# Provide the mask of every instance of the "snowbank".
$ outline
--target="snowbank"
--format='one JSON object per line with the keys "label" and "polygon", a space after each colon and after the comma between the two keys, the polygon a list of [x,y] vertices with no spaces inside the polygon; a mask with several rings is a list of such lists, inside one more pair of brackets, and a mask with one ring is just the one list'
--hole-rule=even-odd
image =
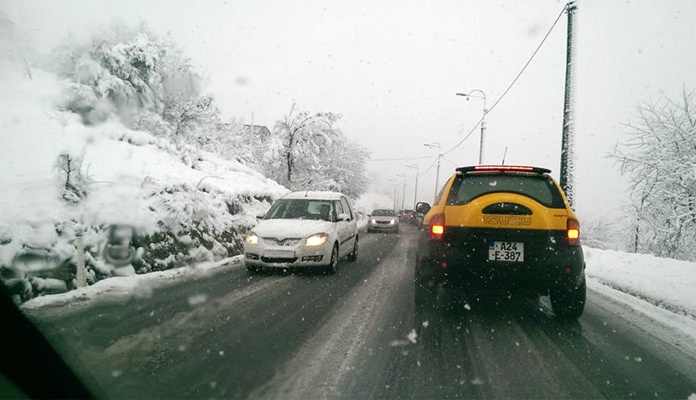
{"label": "snowbank", "polygon": [[28,310],[50,308],[60,308],[64,311],[69,310],[73,312],[85,307],[107,303],[122,303],[126,300],[133,297],[150,297],[154,289],[201,278],[225,271],[243,267],[243,256],[236,256],[216,262],[198,264],[194,267],[185,267],[164,271],[125,277],[115,277],[100,281],[91,286],[83,287],[69,292],[34,298],[22,304],[21,309]]}
{"label": "snowbank", "polygon": [[651,255],[628,253],[584,247],[585,260],[587,268],[586,272],[590,282],[594,281],[639,298],[662,308],[696,319],[696,263],[656,257]]}
{"label": "snowbank", "polygon": [[[149,133],[128,129],[114,118],[98,125],[84,125],[78,115],[58,110],[57,106],[68,83],[47,72],[32,69],[32,77],[27,75],[23,66],[0,60],[0,188],[0,267],[10,265],[14,256],[26,245],[56,250],[63,262],[75,255],[75,234],[82,233],[88,261],[97,260],[90,266],[94,271],[88,278],[92,283],[110,272],[98,265],[105,229],[112,224],[131,225],[141,235],[149,238],[143,246],[151,261],[138,272],[168,268],[188,257],[196,257],[196,261],[217,260],[236,254],[241,247],[240,228],[256,223],[255,216],[268,207],[270,201],[285,194],[288,190],[245,165],[184,145],[176,146]],[[66,176],[72,176],[81,189],[67,194]]]}

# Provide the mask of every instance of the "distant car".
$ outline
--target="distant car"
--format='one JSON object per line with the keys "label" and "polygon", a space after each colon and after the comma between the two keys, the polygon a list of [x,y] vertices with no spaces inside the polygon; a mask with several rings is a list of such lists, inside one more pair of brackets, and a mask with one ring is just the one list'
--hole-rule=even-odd
{"label": "distant car", "polygon": [[244,247],[245,255],[245,263],[249,272],[257,272],[261,267],[276,268],[288,268],[299,267],[322,268],[331,273],[335,273],[340,258],[347,257],[349,261],[356,261],[358,257],[359,240],[356,219],[356,215],[353,211],[346,197],[339,192],[292,192],[276,201],[264,216],[262,221],[246,235]]}
{"label": "distant car", "polygon": [[426,203],[418,203],[417,210],[426,214],[419,239],[415,275],[416,304],[420,307],[434,305],[436,288],[439,283],[444,282],[451,286],[522,291],[538,295],[550,294],[552,308],[557,317],[573,319],[581,316],[585,305],[586,292],[584,255],[580,243],[580,225],[561,188],[550,175],[549,169],[521,166],[476,166],[458,168],[446,183],[432,208]]}
{"label": "distant car", "polygon": [[413,218],[412,215],[413,215],[415,211],[413,210],[401,210],[399,214],[400,220],[402,222],[411,222],[409,221]]}
{"label": "distant car", "polygon": [[376,209],[372,211],[371,216],[368,221],[367,230],[368,233],[375,232],[391,232],[398,233],[399,231],[400,221],[393,209]]}

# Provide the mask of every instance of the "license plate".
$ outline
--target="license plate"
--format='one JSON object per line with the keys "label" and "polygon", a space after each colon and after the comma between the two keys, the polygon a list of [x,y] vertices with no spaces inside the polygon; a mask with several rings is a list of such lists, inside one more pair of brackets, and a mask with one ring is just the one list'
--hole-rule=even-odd
{"label": "license plate", "polygon": [[524,262],[524,243],[520,242],[493,241],[489,243],[489,255],[488,260],[491,261]]}
{"label": "license plate", "polygon": [[268,250],[264,252],[264,257],[269,258],[293,258],[296,256],[295,255],[294,251],[286,250]]}

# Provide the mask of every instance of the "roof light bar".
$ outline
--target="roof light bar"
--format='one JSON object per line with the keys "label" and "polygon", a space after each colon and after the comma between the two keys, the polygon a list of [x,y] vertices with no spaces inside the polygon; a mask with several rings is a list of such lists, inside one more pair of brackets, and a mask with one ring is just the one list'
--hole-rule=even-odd
{"label": "roof light bar", "polygon": [[540,174],[550,173],[551,170],[544,168],[528,166],[499,165],[498,165],[480,165],[476,166],[459,167],[455,171],[463,173],[472,172],[477,172],[500,171],[523,172],[530,172]]}

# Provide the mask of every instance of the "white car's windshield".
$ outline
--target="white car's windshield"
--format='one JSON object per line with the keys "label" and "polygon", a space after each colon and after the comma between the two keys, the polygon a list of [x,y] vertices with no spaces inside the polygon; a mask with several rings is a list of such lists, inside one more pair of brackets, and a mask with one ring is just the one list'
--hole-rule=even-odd
{"label": "white car's windshield", "polygon": [[331,221],[335,219],[334,214],[333,202],[328,200],[294,199],[281,199],[274,203],[265,216],[266,219],[315,219],[327,221]]}

